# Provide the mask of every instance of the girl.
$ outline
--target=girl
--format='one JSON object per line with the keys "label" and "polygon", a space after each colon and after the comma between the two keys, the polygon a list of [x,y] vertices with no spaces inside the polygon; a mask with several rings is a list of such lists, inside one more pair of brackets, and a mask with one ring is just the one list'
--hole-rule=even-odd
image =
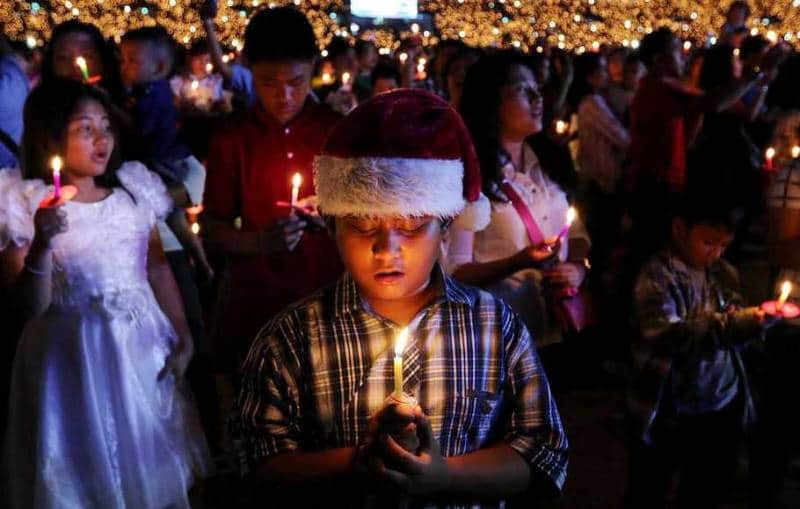
{"label": "girl", "polygon": [[[458,279],[487,288],[504,299],[524,320],[540,346],[557,341],[561,336],[557,323],[545,307],[544,294],[565,287],[579,288],[585,276],[584,264],[569,262],[566,240],[560,247],[546,243],[532,245],[525,224],[504,184],[508,183],[532,216],[545,240],[551,241],[557,237],[564,225],[569,205],[563,188],[544,170],[529,143],[529,138],[542,130],[542,99],[532,71],[520,57],[512,53],[499,53],[482,58],[468,70],[461,102],[461,113],[471,133],[481,165],[484,192],[492,202],[491,222],[485,230],[474,234],[452,227],[448,254],[448,264]],[[550,268],[542,270],[546,260]],[[571,231],[578,232],[578,224]]]}
{"label": "girl", "polygon": [[[155,229],[156,221],[172,208],[162,181],[139,163],[119,164],[106,95],[77,81],[54,79],[33,91],[26,105],[22,153],[24,179],[10,173],[0,173],[0,259],[3,283],[12,287],[22,311],[29,317],[14,360],[3,473],[11,507],[60,507],[145,508],[188,507],[187,492],[195,474],[207,474],[207,447],[184,390],[182,375],[192,354],[192,343],[179,295]],[[38,205],[52,189],[47,161],[56,153],[64,158],[63,181],[78,188],[74,199],[59,207],[42,208]]]}

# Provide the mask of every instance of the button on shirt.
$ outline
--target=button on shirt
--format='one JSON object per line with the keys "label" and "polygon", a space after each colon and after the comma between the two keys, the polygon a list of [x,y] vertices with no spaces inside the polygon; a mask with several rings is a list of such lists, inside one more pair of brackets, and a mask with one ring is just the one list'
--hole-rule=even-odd
{"label": "button on shirt", "polygon": [[[434,277],[441,289],[440,297],[418,314],[403,355],[405,392],[415,397],[428,417],[444,456],[457,456],[486,447],[501,439],[524,458],[532,468],[560,488],[565,481],[567,461],[567,439],[544,372],[527,329],[506,305],[486,292],[457,283],[435,268]],[[393,390],[393,343],[400,327],[370,311],[349,274],[345,274],[338,283],[285,311],[263,329],[251,349],[243,368],[244,376],[237,406],[235,429],[244,439],[249,457],[256,463],[272,456],[295,451],[312,451],[355,446],[364,440],[369,416],[379,410]]]}

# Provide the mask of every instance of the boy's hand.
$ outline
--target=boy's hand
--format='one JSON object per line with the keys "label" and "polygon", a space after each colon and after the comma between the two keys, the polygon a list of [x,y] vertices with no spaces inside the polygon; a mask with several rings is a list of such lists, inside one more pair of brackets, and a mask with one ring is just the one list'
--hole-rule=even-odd
{"label": "boy's hand", "polygon": [[260,233],[259,242],[260,251],[266,254],[272,254],[290,252],[297,246],[302,238],[303,232],[307,225],[306,221],[300,218],[293,216],[278,221]]}
{"label": "boy's hand", "polygon": [[428,418],[419,410],[416,420],[419,432],[420,442],[419,452],[415,455],[402,448],[391,436],[385,435],[381,440],[381,447],[383,451],[383,456],[389,459],[394,468],[387,467],[387,462],[375,462],[376,473],[380,478],[387,481],[399,489],[404,493],[413,496],[424,496],[439,493],[446,489],[449,483],[449,471],[446,461],[441,454],[438,442],[435,438]]}
{"label": "boy's hand", "polygon": [[400,396],[392,394],[387,399],[380,410],[369,419],[366,443],[377,444],[382,435],[392,435],[399,444],[410,452],[416,452],[419,446],[416,421],[417,415],[421,414],[421,410],[414,398],[404,394]]}

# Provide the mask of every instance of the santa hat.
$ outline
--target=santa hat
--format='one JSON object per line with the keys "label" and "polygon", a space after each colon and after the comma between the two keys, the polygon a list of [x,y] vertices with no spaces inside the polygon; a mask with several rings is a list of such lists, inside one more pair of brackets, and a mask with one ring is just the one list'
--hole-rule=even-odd
{"label": "santa hat", "polygon": [[434,216],[444,218],[456,218],[455,223],[468,230],[479,231],[488,225],[490,217],[490,202],[481,192],[481,176],[477,157],[468,132],[459,115],[447,102],[431,93],[420,90],[400,89],[379,95],[365,102],[351,112],[333,128],[320,155],[314,160],[314,177],[321,213],[334,216]]}

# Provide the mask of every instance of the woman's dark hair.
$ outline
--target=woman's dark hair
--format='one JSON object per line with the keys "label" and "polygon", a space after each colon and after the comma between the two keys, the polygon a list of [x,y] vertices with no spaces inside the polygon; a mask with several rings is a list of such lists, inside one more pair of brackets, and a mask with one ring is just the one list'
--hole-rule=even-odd
{"label": "woman's dark hair", "polygon": [[102,81],[98,84],[108,92],[113,102],[117,104],[122,104],[125,96],[124,89],[121,79],[119,59],[114,46],[105,40],[101,32],[96,26],[75,20],[69,20],[56,26],[53,30],[50,42],[47,46],[43,56],[41,77],[44,84],[56,79],[53,70],[54,49],[62,38],[72,33],[82,33],[89,36],[100,57],[103,69]]}
{"label": "woman's dark hair", "polygon": [[575,61],[575,78],[571,87],[568,93],[568,101],[573,110],[577,110],[581,100],[587,95],[595,91],[588,82],[588,78],[601,67],[604,56],[600,53],[589,52],[579,56]]}
{"label": "woman's dark hair", "polygon": [[[48,183],[52,182],[50,159],[54,154],[63,154],[65,148],[69,121],[86,101],[97,101],[109,114],[109,118],[114,119],[110,114],[111,104],[106,94],[95,88],[77,81],[53,77],[51,80],[38,86],[29,95],[24,106],[24,129],[21,145],[21,165],[24,177],[28,179],[41,179]],[[115,173],[121,164],[118,137],[114,129],[114,147],[105,173],[95,179],[99,186],[112,188],[120,185]]]}
{"label": "woman's dark hair", "polygon": [[705,91],[717,90],[729,84],[734,79],[733,72],[734,50],[733,46],[726,44],[718,44],[708,49],[705,54],[703,65],[700,77],[700,87]]}
{"label": "woman's dark hair", "polygon": [[251,18],[245,32],[245,40],[244,55],[250,65],[263,61],[279,61],[283,60],[312,62],[317,58],[319,51],[314,31],[305,15],[300,11],[291,7],[277,7],[270,9],[262,9]]}
{"label": "woman's dark hair", "polygon": [[[461,99],[460,112],[473,140],[480,164],[483,192],[491,199],[497,196],[497,186],[501,180],[501,170],[508,158],[500,143],[499,136],[500,125],[499,112],[503,95],[503,87],[508,84],[514,70],[520,67],[529,69],[533,73],[529,59],[518,53],[510,50],[503,50],[483,56],[468,70]],[[552,172],[543,166],[543,170],[553,179]]]}

